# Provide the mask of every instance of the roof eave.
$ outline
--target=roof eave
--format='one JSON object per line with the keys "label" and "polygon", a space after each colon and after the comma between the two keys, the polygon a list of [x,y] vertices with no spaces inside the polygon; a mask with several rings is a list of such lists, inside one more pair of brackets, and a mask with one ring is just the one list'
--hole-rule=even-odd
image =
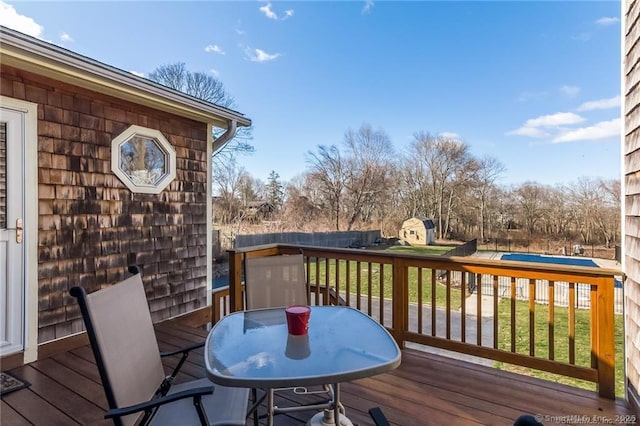
{"label": "roof eave", "polygon": [[50,77],[71,84],[117,97],[123,99],[223,128],[227,128],[230,122],[235,121],[238,126],[251,126],[251,120],[238,112],[209,103],[158,84],[146,79],[62,48],[0,26],[0,57],[3,64]]}

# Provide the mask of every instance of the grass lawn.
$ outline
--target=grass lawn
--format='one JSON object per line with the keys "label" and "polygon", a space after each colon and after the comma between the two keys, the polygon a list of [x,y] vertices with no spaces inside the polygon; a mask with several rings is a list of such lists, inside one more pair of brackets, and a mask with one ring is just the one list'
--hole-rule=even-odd
{"label": "grass lawn", "polygon": [[393,253],[411,254],[422,255],[435,255],[439,256],[455,248],[455,246],[441,246],[437,245],[421,246],[402,246],[398,245],[396,246],[392,246],[384,250]]}
{"label": "grass lawn", "polygon": [[[575,365],[590,367],[591,364],[590,341],[590,310],[575,310]],[[554,360],[564,362],[569,362],[568,315],[568,308],[555,306],[554,311]],[[595,390],[595,384],[591,382],[499,362],[493,364],[498,368],[586,389]],[[542,358],[549,358],[548,305],[536,304],[535,315],[535,355]],[[615,358],[616,396],[624,397],[624,343],[623,320],[622,315],[615,315]],[[516,353],[529,354],[529,315],[527,302],[516,301]],[[511,351],[511,337],[510,300],[502,299],[499,305],[498,328],[499,349]]]}
{"label": "grass lawn", "polygon": [[[392,286],[393,278],[391,265],[382,265],[377,263],[359,262],[361,288],[359,293],[365,297],[370,291],[372,296],[381,297],[381,284],[382,286],[382,297],[392,299]],[[344,297],[346,291],[347,271],[347,262],[349,266],[350,293],[355,295],[358,271],[358,262],[341,260],[329,260],[329,286],[336,287],[336,264],[338,269],[339,293]],[[394,246],[385,250],[397,253],[404,253],[430,255],[439,255],[450,250],[452,246],[427,246],[423,247],[401,246]],[[316,263],[312,262],[310,267],[309,282],[323,285],[326,281],[326,260],[322,259],[319,262],[319,271],[316,275]],[[409,300],[414,303],[418,301],[418,268],[409,268]],[[422,283],[423,281],[422,298],[423,303],[431,305],[431,270],[423,270]],[[439,283],[436,287],[436,302],[438,307],[446,307],[446,285]],[[451,309],[459,309],[461,305],[461,291],[457,288],[451,288]]]}

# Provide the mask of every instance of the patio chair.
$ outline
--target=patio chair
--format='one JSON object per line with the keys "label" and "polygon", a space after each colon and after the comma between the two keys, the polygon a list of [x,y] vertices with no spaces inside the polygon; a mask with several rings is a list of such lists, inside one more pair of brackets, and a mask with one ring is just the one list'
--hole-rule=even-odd
{"label": "patio chair", "polygon": [[[70,291],[71,295],[77,298],[107,399],[109,409],[104,417],[113,420],[115,425],[151,424],[158,425],[245,425],[248,405],[248,389],[231,388],[214,385],[206,378],[178,384],[172,383],[191,350],[202,347],[204,343],[160,354],[140,274],[136,274],[121,282],[88,295],[83,287],[75,286]],[[181,358],[173,372],[166,377],[160,357],[181,354]]]}
{"label": "patio chair", "polygon": [[245,287],[246,307],[250,310],[254,309],[284,307],[292,305],[308,305],[308,294],[305,276],[303,254],[283,255],[249,258],[245,258]]}
{"label": "patio chair", "polygon": [[[302,254],[294,255],[280,255],[249,258],[245,258],[245,298],[247,310],[290,306],[293,305],[309,305],[309,294],[305,277],[304,264],[304,259]],[[333,396],[332,386],[326,385],[320,390],[309,390],[305,388],[282,388],[275,391],[293,390],[297,394],[315,394]],[[256,390],[252,388],[252,401],[258,401]],[[254,415],[254,424],[257,425],[258,416]],[[264,396],[259,400],[264,400]]]}

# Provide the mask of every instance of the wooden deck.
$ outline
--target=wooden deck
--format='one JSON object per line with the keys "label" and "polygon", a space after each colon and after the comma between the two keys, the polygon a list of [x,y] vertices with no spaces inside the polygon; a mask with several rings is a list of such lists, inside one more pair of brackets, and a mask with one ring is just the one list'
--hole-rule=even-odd
{"label": "wooden deck", "polygon": [[[634,424],[632,412],[624,400],[613,401],[597,397],[596,393],[497,370],[482,366],[413,350],[405,349],[400,367],[393,372],[341,385],[342,399],[350,419],[361,426],[374,424],[368,415],[369,408],[380,406],[393,425],[510,425],[522,413],[540,414],[544,424]],[[84,346],[10,371],[30,382],[31,387],[3,396],[0,409],[0,422],[3,426],[32,424],[39,425],[111,424],[102,418],[107,405],[90,347]],[[165,323],[157,326],[157,335],[162,350],[179,347],[193,342],[202,341],[206,335],[206,330]],[[178,379],[186,380],[205,376],[202,357],[192,354]],[[303,425],[313,412],[303,412],[290,417],[280,415],[276,419],[276,425]],[[280,399],[276,403],[283,405],[293,402]],[[170,360],[166,365],[171,365],[176,361]]]}

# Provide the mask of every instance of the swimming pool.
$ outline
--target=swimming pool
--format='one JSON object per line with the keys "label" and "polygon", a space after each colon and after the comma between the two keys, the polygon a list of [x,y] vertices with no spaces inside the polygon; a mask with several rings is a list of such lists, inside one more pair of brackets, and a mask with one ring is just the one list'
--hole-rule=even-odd
{"label": "swimming pool", "polygon": [[534,262],[555,264],[590,267],[600,267],[593,261],[594,260],[576,257],[558,257],[536,254],[507,253],[501,255],[501,260],[523,261],[528,262]]}
{"label": "swimming pool", "polygon": [[[589,267],[600,267],[593,261],[594,260],[576,257],[559,257],[536,254],[512,253],[501,254],[501,260],[521,261],[528,262],[534,262],[552,264],[567,265]],[[622,282],[615,278],[615,287],[620,288],[622,287]]]}

